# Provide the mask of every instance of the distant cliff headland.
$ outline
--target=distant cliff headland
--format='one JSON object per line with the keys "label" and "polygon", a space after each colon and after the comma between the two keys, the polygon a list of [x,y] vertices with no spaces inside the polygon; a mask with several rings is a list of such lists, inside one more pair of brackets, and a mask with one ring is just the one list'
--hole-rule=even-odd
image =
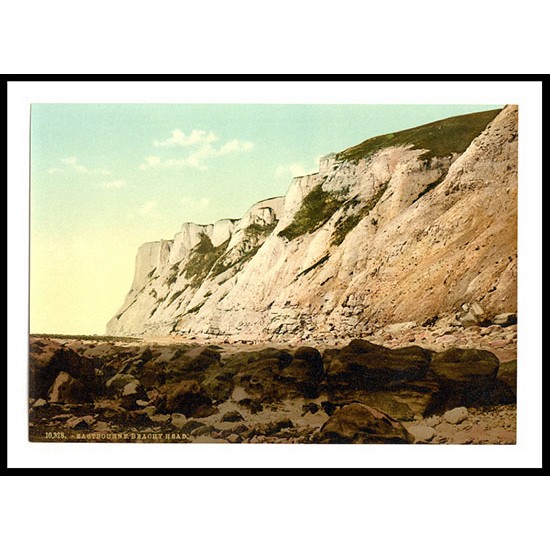
{"label": "distant cliff headland", "polygon": [[233,340],[334,343],[344,339],[367,336],[387,325],[406,323],[410,326],[491,324],[498,316],[516,313],[517,229],[517,108],[509,105],[501,111],[488,111],[450,118],[408,130],[372,138],[346,150],[322,158],[317,173],[294,178],[286,196],[269,199],[253,205],[241,220],[222,220],[210,225],[184,224],[172,240],[142,244],[137,254],[134,279],[123,305],[108,323],[107,334],[131,336],[180,334]]}

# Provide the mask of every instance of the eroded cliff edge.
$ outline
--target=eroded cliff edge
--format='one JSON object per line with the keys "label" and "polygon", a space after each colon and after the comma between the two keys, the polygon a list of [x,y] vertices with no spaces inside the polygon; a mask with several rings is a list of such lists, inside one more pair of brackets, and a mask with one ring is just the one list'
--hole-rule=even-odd
{"label": "eroded cliff edge", "polygon": [[134,280],[122,307],[108,324],[107,333],[116,335],[171,334],[211,335],[231,339],[269,340],[313,339],[331,344],[333,337],[364,337],[380,326],[401,322],[431,323],[440,318],[465,323],[492,319],[499,314],[516,311],[517,238],[517,107],[508,105],[505,109],[452,118],[402,132],[373,138],[342,152],[321,158],[319,172],[294,179],[286,196],[256,203],[241,220],[221,220],[211,225],[184,224],[173,240],[142,244],[138,252]]}

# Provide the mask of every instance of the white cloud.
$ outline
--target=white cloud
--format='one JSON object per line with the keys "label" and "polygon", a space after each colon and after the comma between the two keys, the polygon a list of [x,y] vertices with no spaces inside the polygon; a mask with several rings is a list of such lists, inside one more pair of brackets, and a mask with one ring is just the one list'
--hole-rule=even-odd
{"label": "white cloud", "polygon": [[141,170],[146,170],[150,168],[155,167],[160,165],[161,161],[160,157],[156,156],[149,156],[145,158],[145,163],[142,163],[139,168]]}
{"label": "white cloud", "polygon": [[101,184],[101,187],[108,189],[116,189],[120,188],[125,187],[127,183],[126,182],[125,180],[120,179],[118,180],[114,180],[105,182]]}
{"label": "white cloud", "polygon": [[291,164],[277,167],[276,172],[275,171],[277,177],[285,177],[292,176],[290,177],[302,176],[308,173],[308,172],[301,163],[292,163]]}
{"label": "white cloud", "polygon": [[236,152],[245,152],[250,150],[253,148],[253,144],[248,141],[242,141],[235,139],[225,143],[219,150],[219,155],[230,154]]}
{"label": "white cloud", "polygon": [[107,175],[111,173],[107,170],[98,168],[92,169],[88,168],[83,165],[78,163],[78,160],[76,156],[71,156],[60,160],[61,166],[53,167],[48,170],[48,173],[52,174],[61,173],[69,173],[92,174],[96,174]]}
{"label": "white cloud", "polygon": [[219,141],[219,137],[211,131],[193,129],[188,135],[179,129],[171,130],[171,136],[164,140],[154,140],[154,146],[163,148],[172,147],[189,148],[189,152],[185,156],[176,158],[162,158],[158,156],[147,156],[139,167],[140,171],[155,168],[192,168],[203,171],[208,169],[206,160],[236,153],[249,152],[253,147],[253,142],[234,139],[230,140],[218,146],[212,145]]}
{"label": "white cloud", "polygon": [[143,216],[147,216],[149,215],[157,208],[158,204],[156,200],[149,200],[142,204],[140,208],[138,209],[138,213]]}
{"label": "white cloud", "polygon": [[189,135],[185,135],[185,133],[178,129],[176,129],[171,131],[171,137],[164,140],[154,140],[155,147],[169,147],[174,146],[187,147],[200,144],[209,144],[219,140],[219,138],[212,132],[207,132],[203,130],[199,130],[193,129]]}

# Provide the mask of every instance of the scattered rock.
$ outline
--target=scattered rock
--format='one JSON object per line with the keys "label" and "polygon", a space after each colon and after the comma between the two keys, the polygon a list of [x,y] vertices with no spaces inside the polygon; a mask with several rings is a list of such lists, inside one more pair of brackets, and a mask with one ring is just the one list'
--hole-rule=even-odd
{"label": "scattered rock", "polygon": [[320,410],[320,406],[316,403],[307,403],[302,406],[302,416],[303,416],[308,413],[314,414],[318,412]]}
{"label": "scattered rock", "polygon": [[234,410],[232,411],[227,412],[222,416],[221,421],[224,422],[239,422],[244,420],[244,419],[240,412]]}
{"label": "scattered rock", "polygon": [[126,409],[132,409],[138,407],[138,401],[143,402],[148,399],[147,393],[139,381],[135,380],[128,383],[122,388],[121,393],[121,397],[123,405]]}
{"label": "scattered rock", "polygon": [[430,417],[425,420],[426,425],[430,427],[435,427],[441,423],[442,421],[441,417],[435,415]]}
{"label": "scattered rock", "polygon": [[204,406],[211,407],[211,400],[198,382],[194,380],[185,380],[181,382],[164,385],[159,390],[159,394],[154,402],[155,407],[161,412],[166,413],[172,413],[179,412],[184,414],[188,417],[197,416],[206,416]]}
{"label": "scattered rock", "polygon": [[180,431],[188,435],[198,428],[205,426],[205,424],[201,422],[194,420],[190,420],[186,422],[180,427]]}
{"label": "scattered rock", "polygon": [[212,434],[216,430],[213,426],[209,425],[203,425],[196,428],[191,432],[192,437],[193,436],[197,436],[206,435]]}
{"label": "scattered rock", "polygon": [[47,405],[47,401],[44,399],[43,398],[39,398],[32,404],[32,408],[34,409],[42,407],[46,405]]}
{"label": "scattered rock", "polygon": [[110,424],[106,422],[102,421],[99,421],[94,424],[93,425],[93,430],[96,432],[112,432],[112,430]]}
{"label": "scattered rock", "polygon": [[87,429],[91,427],[95,423],[95,419],[91,416],[84,416],[82,417],[73,417],[68,420],[65,424],[67,428],[78,430]]}
{"label": "scattered rock", "polygon": [[408,432],[414,437],[415,443],[420,442],[426,442],[431,441],[436,434],[436,432],[433,427],[427,426],[418,425],[414,425],[407,428]]}
{"label": "scattered rock", "polygon": [[178,429],[180,429],[185,425],[187,421],[187,417],[183,414],[179,413],[173,413],[171,416],[171,424]]}
{"label": "scattered rock", "polygon": [[130,384],[135,384],[137,388],[140,384],[138,379],[132,375],[128,374],[116,374],[107,381],[106,384],[107,395],[111,397],[121,397],[123,393],[125,387]]}
{"label": "scattered rock", "polygon": [[371,407],[357,403],[344,406],[332,415],[320,430],[318,441],[325,443],[411,443],[415,440],[402,425],[383,413]]}
{"label": "scattered rock", "polygon": [[465,420],[468,416],[468,410],[464,407],[460,407],[452,409],[446,412],[443,417],[445,421],[451,424],[459,424]]}
{"label": "scattered rock", "polygon": [[55,403],[82,403],[88,401],[90,398],[89,392],[82,382],[74,378],[67,372],[61,371],[57,376],[48,393],[48,401]]}
{"label": "scattered rock", "polygon": [[249,410],[252,414],[255,414],[260,412],[263,410],[263,406],[260,402],[253,400],[249,398],[244,398],[237,401],[238,405]]}
{"label": "scattered rock", "polygon": [[171,419],[171,415],[167,414],[152,414],[154,415],[149,415],[149,417],[152,422],[161,423],[169,422]]}
{"label": "scattered rock", "polygon": [[377,392],[371,393],[363,392],[357,397],[357,401],[374,408],[388,415],[397,420],[412,420],[414,417],[414,413],[406,402],[399,401],[389,392]]}
{"label": "scattered rock", "polygon": [[517,313],[501,313],[494,317],[492,322],[496,325],[500,325],[505,327],[517,324]]}

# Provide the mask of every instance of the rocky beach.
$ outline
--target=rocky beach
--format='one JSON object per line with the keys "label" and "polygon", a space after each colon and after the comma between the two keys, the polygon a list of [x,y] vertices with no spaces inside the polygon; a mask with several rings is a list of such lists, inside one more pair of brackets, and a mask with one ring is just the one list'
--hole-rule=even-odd
{"label": "rocky beach", "polygon": [[353,340],[340,347],[292,346],[205,342],[200,344],[180,338],[154,340],[78,339],[36,336],[31,338],[30,439],[36,441],[61,440],[83,442],[290,443],[510,444],[516,441],[516,361],[517,325],[491,325],[484,327],[387,327],[368,340]]}

